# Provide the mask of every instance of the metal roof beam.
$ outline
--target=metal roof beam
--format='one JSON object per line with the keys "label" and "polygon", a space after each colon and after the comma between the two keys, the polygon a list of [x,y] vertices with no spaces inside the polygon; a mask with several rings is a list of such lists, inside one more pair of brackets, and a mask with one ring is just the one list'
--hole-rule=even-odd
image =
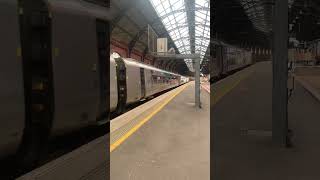
{"label": "metal roof beam", "polygon": [[177,54],[161,53],[163,54],[158,53],[154,55],[155,57],[163,59],[169,58],[174,59],[183,59],[181,60],[188,59],[200,59],[200,54]]}
{"label": "metal roof beam", "polygon": [[191,54],[194,54],[195,52],[195,0],[184,0],[185,4],[185,8],[186,10],[189,29],[190,45]]}
{"label": "metal roof beam", "polygon": [[[129,35],[129,36],[134,38],[136,36],[127,30],[119,26],[116,27],[125,33],[125,34]],[[144,42],[140,41],[137,42],[139,42],[146,46],[148,45]]]}
{"label": "metal roof beam", "polygon": [[133,7],[129,5],[124,8],[119,10],[119,12],[116,16],[116,18],[115,16],[111,22],[111,33],[112,31],[119,21],[125,16],[126,16],[126,13]]}
{"label": "metal roof beam", "polygon": [[[147,47],[147,44],[143,42],[140,41],[140,39],[145,32],[148,25],[144,26],[141,30],[140,27],[131,19],[132,18],[128,16],[127,11],[134,7],[131,3],[128,3],[128,7],[127,5],[123,10],[120,10],[121,14],[120,12],[112,21],[111,24],[112,24],[111,28],[111,32],[117,25],[118,28],[127,34],[132,38],[128,45],[129,55],[130,56],[132,52],[132,51],[135,46],[137,42],[140,42]],[[127,31],[123,28],[118,26],[117,23],[124,17],[128,18],[133,25],[140,29],[135,35]],[[160,18],[158,17],[148,23],[151,25],[151,26],[159,22]],[[176,52],[179,52],[176,46],[174,45]],[[171,37],[168,35],[169,37],[169,42],[170,40],[172,41]],[[168,34],[169,33],[165,30],[166,34]],[[155,33],[159,34],[158,32]],[[150,5],[152,8],[151,4]],[[114,7],[116,7],[115,5]],[[118,9],[120,9],[119,7]]]}
{"label": "metal roof beam", "polygon": [[[171,32],[180,28],[190,27],[189,26],[189,24],[182,24],[184,25],[179,25],[176,27],[172,29],[169,29],[168,32]],[[202,23],[196,23],[195,26],[199,25],[210,28],[210,26],[201,24]],[[162,35],[164,34],[160,34],[160,36]]]}
{"label": "metal roof beam", "polygon": [[[150,22],[151,21],[147,21],[147,23],[144,27],[140,29],[129,43],[128,46],[129,52],[129,56],[130,56],[133,49],[138,41],[147,30],[148,25],[149,25],[153,28],[154,25],[160,21],[160,22],[163,27],[162,21],[161,23],[161,19],[158,15],[157,18],[155,18]],[[172,40],[167,30],[165,30],[163,34],[162,32],[161,35],[167,35],[169,42],[172,41]],[[178,48],[176,47],[174,43],[173,44],[174,48],[176,52],[179,52]],[[150,4],[150,7],[152,7],[151,3],[148,1],[146,2]],[[157,34],[159,35],[159,32],[156,31],[156,29],[154,29]],[[155,14],[157,14],[156,11]],[[147,49],[147,46],[146,47]]]}
{"label": "metal roof beam", "polygon": [[[185,12],[188,10],[184,9],[178,9],[180,10],[176,10],[166,14],[160,17],[162,19],[163,19],[167,17],[176,13]],[[210,8],[208,7],[195,7],[195,11],[199,11],[203,10],[208,11],[206,10],[210,11]]]}
{"label": "metal roof beam", "polygon": [[[210,37],[194,36],[194,38],[199,38],[207,40],[210,40]],[[189,37],[181,37],[177,39],[174,40],[177,41],[188,38]],[[195,44],[195,43],[194,42],[194,44]]]}

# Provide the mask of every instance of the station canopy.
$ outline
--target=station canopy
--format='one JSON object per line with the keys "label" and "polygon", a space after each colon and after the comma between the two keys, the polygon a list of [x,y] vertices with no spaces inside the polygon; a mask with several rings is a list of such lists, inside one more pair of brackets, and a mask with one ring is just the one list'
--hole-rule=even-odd
{"label": "station canopy", "polygon": [[[153,6],[158,15],[173,41],[181,54],[191,54],[195,53],[200,54],[201,58],[200,63],[201,63],[207,51],[209,45],[210,39],[210,4],[209,0],[149,0]],[[184,59],[190,71],[194,71],[192,60],[188,59]]]}

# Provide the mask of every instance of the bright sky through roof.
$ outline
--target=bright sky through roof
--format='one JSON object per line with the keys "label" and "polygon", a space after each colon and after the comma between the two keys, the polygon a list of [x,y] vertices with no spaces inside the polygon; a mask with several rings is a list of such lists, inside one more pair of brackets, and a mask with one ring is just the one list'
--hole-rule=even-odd
{"label": "bright sky through roof", "polygon": [[[185,0],[150,0],[158,15],[161,19],[165,27],[178,49],[181,54],[191,54],[191,48],[188,23],[185,2]],[[207,48],[209,44],[210,34],[210,13],[209,8],[210,5],[209,0],[195,0],[195,47],[195,51],[201,55],[201,62],[206,52]],[[192,61],[186,59],[185,61],[189,69],[193,71]]]}

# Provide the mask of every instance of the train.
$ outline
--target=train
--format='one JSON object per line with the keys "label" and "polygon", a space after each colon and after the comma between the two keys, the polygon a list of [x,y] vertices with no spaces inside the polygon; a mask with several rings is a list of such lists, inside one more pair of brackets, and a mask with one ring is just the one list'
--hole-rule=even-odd
{"label": "train", "polygon": [[110,21],[107,7],[103,5],[102,1],[90,0],[40,0],[36,1],[20,0],[0,0],[0,21],[2,25],[0,29],[0,47],[1,51],[0,72],[0,118],[1,122],[0,139],[0,159],[13,154],[18,167],[31,169],[36,166],[47,142],[53,137],[63,135],[90,126],[102,125],[107,123],[111,111],[122,113],[127,105],[151,96],[157,93],[180,85],[187,82],[189,78],[134,61],[133,59],[118,57],[110,53],[110,39],[109,35]]}
{"label": "train", "polygon": [[320,39],[316,39],[305,44],[298,44],[295,46],[288,48],[288,58],[289,62],[293,62],[298,65],[306,65],[313,66],[320,65]]}
{"label": "train", "polygon": [[250,50],[230,45],[221,41],[216,40],[211,44],[213,44],[212,61],[210,68],[210,81],[211,83],[229,75],[229,74],[239,70],[248,66],[254,63],[253,60],[252,53]]}
{"label": "train", "polygon": [[178,86],[189,82],[189,78],[184,76],[156,68],[152,66],[141,63],[134,59],[130,58],[122,58],[117,52],[113,52],[110,59],[110,110],[117,113],[121,113],[126,105],[134,103],[142,100],[164,91]]}

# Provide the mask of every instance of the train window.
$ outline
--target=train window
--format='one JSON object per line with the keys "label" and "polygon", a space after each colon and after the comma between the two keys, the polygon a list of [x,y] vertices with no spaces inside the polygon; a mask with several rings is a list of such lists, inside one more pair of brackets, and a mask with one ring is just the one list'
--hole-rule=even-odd
{"label": "train window", "polygon": [[157,83],[157,76],[156,75],[152,75],[152,81],[153,83]]}
{"label": "train window", "polygon": [[217,45],[212,45],[212,48],[210,45],[211,51],[212,49],[212,54],[213,58],[216,58],[217,52]]}
{"label": "train window", "polygon": [[85,1],[99,5],[106,7],[110,7],[110,0],[85,0]]}

